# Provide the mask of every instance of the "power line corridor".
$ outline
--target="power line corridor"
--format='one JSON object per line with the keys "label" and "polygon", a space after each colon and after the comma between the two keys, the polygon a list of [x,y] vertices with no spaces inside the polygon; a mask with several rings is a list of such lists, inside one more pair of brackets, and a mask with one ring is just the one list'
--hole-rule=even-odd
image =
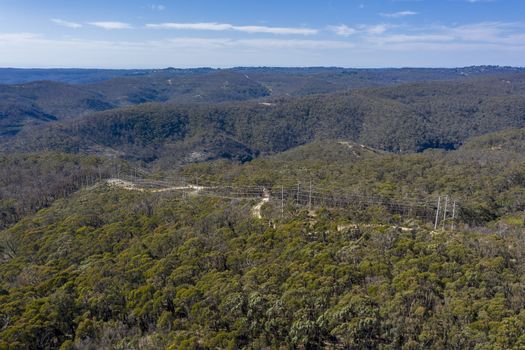
{"label": "power line corridor", "polygon": [[365,210],[372,207],[381,207],[387,210],[391,215],[398,215],[403,218],[415,218],[434,225],[434,229],[443,228],[455,229],[461,210],[459,203],[450,196],[441,196],[424,200],[398,200],[367,194],[325,190],[314,187],[311,183],[305,186],[299,183],[293,187],[277,186],[245,186],[222,183],[204,184],[196,179],[194,184],[183,180],[176,181],[153,180],[134,177],[127,178],[110,178],[105,181],[110,186],[140,192],[158,193],[175,191],[181,193],[183,197],[190,195],[194,195],[232,199],[239,199],[258,200],[257,204],[252,209],[252,214],[257,218],[262,219],[262,208],[265,204],[269,203],[280,208],[281,213],[284,213],[285,206],[292,205],[306,207],[309,211],[321,208]]}

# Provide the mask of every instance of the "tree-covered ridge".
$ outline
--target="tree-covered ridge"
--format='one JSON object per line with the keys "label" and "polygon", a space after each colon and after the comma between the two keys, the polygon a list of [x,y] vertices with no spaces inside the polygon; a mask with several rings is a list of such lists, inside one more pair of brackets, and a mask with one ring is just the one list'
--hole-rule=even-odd
{"label": "tree-covered ridge", "polygon": [[165,69],[48,69],[32,69],[0,68],[0,84],[18,84],[43,80],[74,84],[85,84],[101,82],[117,78],[128,77],[143,77],[148,78],[161,76],[186,76],[203,75],[223,70],[252,75],[265,84],[276,86],[278,81],[283,86],[287,82],[292,85],[301,85],[294,81],[314,77],[313,81],[321,81],[342,80],[357,83],[365,81],[369,85],[373,82],[380,84],[397,83],[411,81],[458,79],[468,77],[487,76],[510,73],[523,72],[523,68],[515,67],[489,66],[470,66],[472,67],[449,68],[402,68],[364,69],[329,67],[239,67],[228,69],[198,68],[179,69],[170,67]]}
{"label": "tree-covered ridge", "polygon": [[127,71],[109,70],[30,70],[0,69],[0,82],[17,82],[12,85],[0,84],[0,127],[0,136],[13,136],[23,129],[35,124],[40,125],[56,119],[74,118],[86,113],[151,102],[202,103],[254,100],[294,96],[298,97],[316,94],[330,94],[368,87],[387,86],[426,81],[434,82],[445,81],[467,81],[498,78],[509,82],[523,74],[523,69],[508,67],[470,67],[450,69],[357,69],[331,68],[241,68],[230,69],[195,69],[131,70]]}
{"label": "tree-covered ridge", "polygon": [[[261,98],[269,95],[269,90],[259,83],[237,73],[217,71],[204,75],[169,74],[149,76],[135,76],[121,77],[91,84],[77,85],[48,81],[39,81],[13,85],[0,85],[0,100],[5,100],[0,105],[0,136],[12,136],[17,134],[20,130],[33,124],[41,125],[51,120],[62,120],[81,116],[87,113],[106,110],[129,105],[134,105],[150,102],[166,102],[171,101],[208,103],[224,101],[235,101]],[[38,118],[44,114],[49,118]]]}
{"label": "tree-covered ridge", "polygon": [[513,77],[476,79],[463,82],[426,82],[390,87],[360,89],[342,94],[316,95],[298,98],[275,99],[270,102],[247,102],[212,104],[147,104],[104,112],[48,126],[39,130],[30,129],[8,143],[8,147],[23,151],[48,149],[71,152],[95,152],[102,147],[107,152],[119,153],[129,159],[137,159],[149,162],[160,159],[181,163],[219,158],[229,158],[246,161],[259,154],[276,153],[320,139],[338,139],[357,142],[383,150],[397,152],[421,151],[430,148],[454,149],[470,138],[495,131],[525,126],[525,79],[516,73]]}
{"label": "tree-covered ridge", "polygon": [[111,176],[115,176],[129,168],[123,163],[95,157],[51,152],[49,153],[27,154],[19,154],[0,156],[0,229],[3,229],[17,222],[22,218],[52,204],[57,199],[66,197],[84,187],[92,186]]}
{"label": "tree-covered ridge", "polygon": [[[377,150],[363,145],[346,141],[317,141],[268,157],[262,157],[243,164],[232,160],[190,164],[181,168],[174,168],[169,159],[161,160],[153,167],[147,167],[143,169],[151,177],[157,179],[180,179],[192,183],[219,183],[223,185],[246,186],[257,186],[294,188],[298,185],[306,192],[311,182],[314,189],[337,196],[348,194],[358,194],[383,200],[410,203],[435,199],[442,195],[450,195],[461,203],[461,214],[468,223],[478,225],[493,221],[519,218],[519,212],[525,209],[525,175],[523,145],[523,129],[515,129],[474,138],[455,151],[430,150],[416,154],[394,154]],[[56,199],[66,196],[82,187],[90,186],[107,178],[123,175],[135,175],[141,163],[127,164],[106,158],[57,153],[36,153],[27,155],[19,154],[0,158],[1,167],[0,196],[1,208],[0,227],[7,227],[26,215],[49,205]],[[114,157],[107,149],[101,148],[96,152]],[[145,147],[136,149],[145,153],[149,149]]]}
{"label": "tree-covered ridge", "polygon": [[53,82],[34,82],[21,85],[0,85],[0,137],[13,136],[25,127],[37,127],[53,121],[82,115],[87,113],[115,108],[115,106],[99,93],[77,86]]}
{"label": "tree-covered ridge", "polygon": [[35,68],[31,69],[9,68],[0,68],[0,84],[21,84],[36,81],[51,81],[71,84],[92,83],[124,76],[145,75],[150,74],[152,70],[125,70],[103,69],[47,69]]}
{"label": "tree-covered ridge", "polygon": [[3,261],[0,265],[0,314],[1,344],[2,348],[125,349],[187,349],[292,347],[311,348],[331,348],[442,349],[521,348],[525,329],[523,277],[523,241],[520,234],[511,230],[499,235],[468,232],[431,233],[427,228],[413,225],[409,231],[393,228],[389,225],[353,226],[345,211],[322,211],[314,218],[308,218],[305,212],[292,213],[272,227],[248,215],[250,207],[242,202],[132,193],[101,188],[93,191],[84,191],[66,200],[57,201],[52,207],[24,220],[1,235]]}
{"label": "tree-covered ridge", "polygon": [[[454,151],[432,150],[414,154],[392,154],[369,148],[359,144],[337,141],[318,141],[269,157],[264,157],[243,165],[222,161],[188,165],[182,169],[182,175],[189,179],[200,177],[201,182],[209,181],[230,182],[240,185],[254,184],[268,186],[300,186],[306,189],[312,182],[314,187],[337,192],[357,193],[408,202],[429,199],[448,194],[461,202],[463,219],[474,225],[484,225],[490,221],[506,220],[507,216],[519,221],[521,213],[525,208],[525,180],[524,153],[519,151],[523,145],[516,140],[516,135],[523,135],[523,128],[491,134],[469,140],[465,145]],[[480,145],[488,139],[497,140],[498,147],[485,147]]]}

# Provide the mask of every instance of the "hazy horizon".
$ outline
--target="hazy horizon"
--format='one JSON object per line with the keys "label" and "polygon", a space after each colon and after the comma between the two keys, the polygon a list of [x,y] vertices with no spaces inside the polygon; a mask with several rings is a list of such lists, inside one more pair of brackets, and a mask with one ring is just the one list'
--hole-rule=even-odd
{"label": "hazy horizon", "polygon": [[166,70],[170,69],[179,70],[192,70],[205,69],[218,70],[241,69],[345,69],[372,70],[395,69],[458,69],[476,67],[491,67],[517,69],[523,69],[525,66],[517,66],[492,64],[490,65],[451,66],[386,66],[382,67],[376,66],[363,67],[353,66],[188,66],[184,67],[180,66],[168,66],[147,68],[145,67],[114,68],[94,67],[81,67],[67,66],[33,67],[29,66],[25,67],[0,66],[0,69],[27,70],[131,70]]}

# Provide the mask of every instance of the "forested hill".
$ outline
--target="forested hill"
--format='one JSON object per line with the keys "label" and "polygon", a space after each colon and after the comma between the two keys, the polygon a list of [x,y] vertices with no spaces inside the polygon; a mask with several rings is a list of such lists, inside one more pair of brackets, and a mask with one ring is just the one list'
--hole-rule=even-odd
{"label": "forested hill", "polygon": [[[523,71],[523,68],[492,66],[473,66],[458,68],[438,68],[360,69],[329,67],[288,68],[270,67],[237,67],[226,70],[252,75],[258,79],[265,82],[276,81],[292,81],[300,77],[307,78],[311,76],[326,79],[334,79],[338,77],[342,80],[376,81],[378,83],[395,83],[411,81],[434,80],[453,79],[458,77],[475,76],[482,76],[505,73],[513,73]],[[163,75],[188,76],[206,74],[219,70],[218,69],[204,68],[178,69],[174,68],[158,69],[36,69],[0,68],[0,84],[18,84],[43,80],[77,84],[94,83],[124,77],[147,77]]]}
{"label": "forested hill", "polygon": [[200,161],[223,157],[245,161],[259,154],[275,153],[319,139],[337,139],[357,142],[382,150],[394,152],[407,152],[420,151],[430,148],[454,149],[471,137],[508,128],[525,127],[525,74],[515,74],[511,76],[475,79],[466,81],[423,82],[387,87],[357,89],[350,92],[268,100],[264,102],[255,101],[215,104],[146,104],[94,114],[61,123],[54,123],[38,130],[30,129],[8,143],[7,149],[22,151],[57,150],[61,151],[119,155],[129,159],[148,161],[163,159],[177,162]]}
{"label": "forested hill", "polygon": [[300,212],[281,221],[273,228],[251,217],[241,203],[193,198],[186,200],[112,190],[80,193],[2,233],[2,240],[9,244],[0,266],[0,346],[5,348],[72,349],[191,349],[294,347],[315,349],[339,347],[373,349],[401,349],[403,343],[414,349],[477,349],[481,345],[491,348],[509,349],[524,342],[525,318],[523,311],[523,241],[517,233],[493,234],[448,232],[431,234],[429,230],[415,226],[407,231],[385,225],[351,227],[338,231],[337,226],[347,223],[344,214],[325,213],[310,224]]}
{"label": "forested hill", "polygon": [[[483,66],[448,69],[432,69],[414,68],[390,69],[301,68],[279,68],[185,69],[135,70],[77,70],[73,69],[51,70],[42,70],[0,69],[0,99],[0,136],[11,136],[17,134],[25,125],[40,125],[52,120],[75,117],[87,112],[92,112],[148,102],[208,103],[251,100],[271,97],[276,98],[286,96],[304,96],[313,94],[341,92],[364,87],[387,86],[423,81],[466,80],[485,77],[508,76],[523,73],[522,68]],[[17,83],[12,85],[5,85],[5,83]]]}
{"label": "forested hill", "polygon": [[266,87],[238,73],[217,71],[204,75],[199,74],[188,76],[176,74],[118,78],[90,84],[76,85],[47,81],[42,81],[13,85],[0,85],[0,136],[11,136],[15,135],[26,126],[41,125],[51,120],[59,120],[82,116],[84,113],[111,109],[123,106],[152,102],[167,102],[171,101],[188,102],[213,102],[247,100],[268,96],[270,93]]}
{"label": "forested hill", "polygon": [[124,76],[145,75],[149,74],[151,70],[122,70],[100,69],[42,69],[0,68],[0,84],[19,84],[36,81],[51,81],[67,83],[90,83]]}

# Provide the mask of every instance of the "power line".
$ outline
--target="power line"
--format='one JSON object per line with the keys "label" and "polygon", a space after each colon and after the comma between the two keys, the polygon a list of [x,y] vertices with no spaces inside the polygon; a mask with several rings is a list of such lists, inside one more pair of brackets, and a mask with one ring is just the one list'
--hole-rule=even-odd
{"label": "power line", "polygon": [[[298,205],[306,205],[310,211],[315,206],[319,207],[323,206],[335,208],[355,208],[361,210],[376,205],[385,207],[390,213],[404,216],[417,217],[427,220],[431,217],[431,213],[436,210],[434,229],[438,227],[441,208],[441,195],[438,199],[437,206],[428,200],[417,200],[413,199],[397,200],[364,193],[337,191],[332,190],[324,191],[314,187],[311,181],[308,192],[301,192],[299,182],[296,188],[286,188],[282,185],[267,189],[262,186],[242,186],[213,182],[213,187],[195,179],[195,184],[190,184],[183,178],[173,181],[142,179],[132,177],[130,182],[134,187],[139,186],[143,189],[149,189],[154,192],[181,191],[186,195],[190,192],[208,196],[236,199],[257,199],[262,198],[267,194],[280,192],[280,198],[281,214],[284,215],[284,202],[291,199]],[[446,220],[448,201],[448,196],[446,196],[443,217],[443,228]],[[453,227],[457,212],[457,201],[454,200],[452,217]],[[271,196],[271,198],[279,198],[279,196]]]}

